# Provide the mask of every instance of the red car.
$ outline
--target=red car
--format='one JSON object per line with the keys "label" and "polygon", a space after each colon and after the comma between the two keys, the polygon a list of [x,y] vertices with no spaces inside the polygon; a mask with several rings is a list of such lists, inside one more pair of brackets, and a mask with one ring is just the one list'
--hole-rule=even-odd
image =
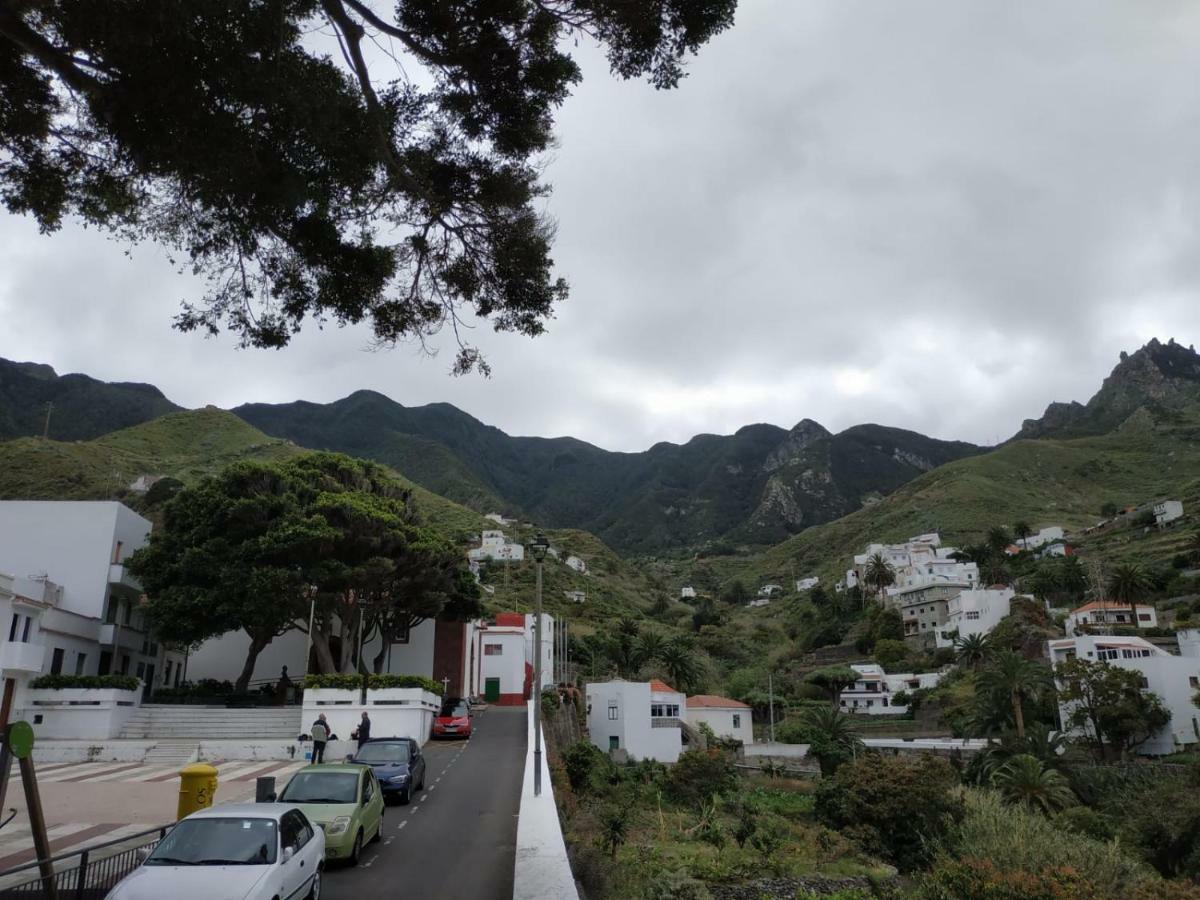
{"label": "red car", "polygon": [[432,732],[432,738],[470,738],[472,729],[472,715],[470,705],[465,699],[457,698],[444,700],[442,708],[433,723]]}

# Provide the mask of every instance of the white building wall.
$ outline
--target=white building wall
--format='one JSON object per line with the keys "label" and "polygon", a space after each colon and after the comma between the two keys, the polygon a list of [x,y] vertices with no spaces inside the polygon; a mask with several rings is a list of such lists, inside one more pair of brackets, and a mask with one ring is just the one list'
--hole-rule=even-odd
{"label": "white building wall", "polygon": [[[523,630],[487,628],[477,632],[479,665],[478,688],[481,696],[484,692],[488,678],[499,678],[501,695],[523,693],[525,680],[525,636]],[[487,655],[486,646],[499,644],[502,651],[497,655]]]}
{"label": "white building wall", "polygon": [[[687,721],[696,728],[702,723],[708,725],[717,736],[737,739],[748,745],[754,742],[751,712],[749,708],[689,707],[687,709]],[[736,716],[737,724],[733,723]]]}
{"label": "white building wall", "polygon": [[[555,629],[555,621],[549,614],[543,613],[542,620],[542,688],[554,687],[554,650],[556,638]],[[532,614],[525,614],[525,651],[527,660],[533,665],[535,657],[535,628],[536,616]]]}
{"label": "white building wall", "polygon": [[1010,587],[999,589],[980,589],[965,591],[947,601],[946,624],[937,632],[937,647],[949,647],[955,644],[955,637],[943,638],[943,634],[957,635],[959,639],[977,635],[986,635],[999,624],[1002,619],[1011,613],[1011,600],[1016,594]]}
{"label": "white building wall", "polygon": [[[1200,657],[1175,656],[1140,638],[1132,636],[1109,637],[1093,635],[1086,635],[1073,638],[1048,642],[1047,651],[1053,666],[1063,662],[1072,651],[1077,658],[1099,661],[1142,673],[1147,681],[1146,689],[1158,695],[1171,714],[1171,721],[1162,731],[1139,747],[1138,752],[1144,755],[1165,755],[1200,742],[1200,711],[1191,700],[1200,685]],[[1060,716],[1065,719],[1071,712],[1070,704],[1060,704]],[[1117,658],[1106,659],[1100,655],[1110,649],[1117,649]],[[1128,650],[1132,654],[1128,659],[1124,652]],[[1132,656],[1135,652],[1149,655]]]}
{"label": "white building wall", "polygon": [[[648,682],[611,681],[600,683],[588,683],[585,687],[588,709],[589,738],[594,745],[607,753],[612,747],[610,739],[615,736],[618,741],[616,749],[624,750],[631,759],[654,759],[666,763],[675,763],[682,751],[681,729],[677,727],[652,727],[651,706],[654,702],[671,703],[680,706],[680,717],[685,716],[686,696],[678,693],[652,693]],[[615,718],[609,719],[609,710],[615,706]]]}

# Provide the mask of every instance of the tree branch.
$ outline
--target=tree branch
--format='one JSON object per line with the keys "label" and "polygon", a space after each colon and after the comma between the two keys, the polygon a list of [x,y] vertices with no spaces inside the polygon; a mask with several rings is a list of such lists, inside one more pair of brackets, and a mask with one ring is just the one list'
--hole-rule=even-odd
{"label": "tree branch", "polygon": [[74,66],[71,55],[57,48],[32,28],[17,14],[0,3],[0,34],[7,38],[28,54],[56,73],[68,87],[79,93],[89,94],[94,92],[101,86],[99,81]]}
{"label": "tree branch", "polygon": [[359,0],[344,0],[345,3],[361,15],[363,19],[383,33],[398,39],[411,51],[427,61],[447,66],[452,64],[452,59],[444,54],[440,54],[426,47],[418,42],[411,33],[401,29],[387,22],[380,17],[367,5]]}

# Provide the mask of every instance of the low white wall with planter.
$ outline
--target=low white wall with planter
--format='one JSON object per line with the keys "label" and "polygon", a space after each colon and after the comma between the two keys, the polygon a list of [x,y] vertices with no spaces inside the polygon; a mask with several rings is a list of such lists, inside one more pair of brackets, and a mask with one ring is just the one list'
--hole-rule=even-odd
{"label": "low white wall with planter", "polygon": [[531,704],[528,712],[526,761],[519,812],[514,875],[513,900],[578,900],[578,892],[570,864],[554,797],[544,739],[541,766],[541,796],[534,796],[534,730]]}
{"label": "low white wall with planter", "polygon": [[43,740],[35,732],[35,742],[33,752],[35,764],[98,762],[142,762],[148,751],[155,746],[155,741],[89,741]]}
{"label": "low white wall with planter", "polygon": [[[360,721],[363,711],[367,712],[371,720],[371,734],[372,738],[393,737],[412,737],[422,746],[429,738],[433,720],[441,706],[441,697],[422,688],[388,688],[367,690],[367,703],[361,703],[361,693],[358,689],[308,688],[304,690],[302,729],[306,735],[320,714],[324,714],[332,735],[353,746],[349,738]],[[325,752],[331,757],[332,746]]]}
{"label": "low white wall with planter", "polygon": [[92,689],[76,688],[36,689],[25,690],[23,707],[13,716],[30,722],[38,739],[101,740],[115,738],[140,705],[141,689],[125,690],[109,688]]}

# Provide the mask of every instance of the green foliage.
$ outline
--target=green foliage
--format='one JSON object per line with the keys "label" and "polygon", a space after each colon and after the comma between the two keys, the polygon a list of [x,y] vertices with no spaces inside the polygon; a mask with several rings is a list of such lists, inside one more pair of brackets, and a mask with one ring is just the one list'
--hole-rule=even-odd
{"label": "green foliage", "polygon": [[141,687],[141,680],[133,676],[112,674],[96,676],[56,674],[41,675],[31,681],[29,687],[33,689],[46,689],[50,690],[67,689],[77,689],[100,690],[104,689],[137,690]]}
{"label": "green foliage", "polygon": [[963,815],[963,803],[951,789],[958,783],[957,774],[947,761],[933,756],[901,757],[867,755],[840,767],[835,778],[822,780],[817,789],[815,810],[819,820],[829,826],[845,830],[859,840],[869,852],[879,852],[903,871],[912,871],[921,867],[929,860],[931,849]]}
{"label": "green foliage", "polygon": [[826,691],[832,706],[836,707],[839,701],[840,693],[847,687],[855,683],[860,678],[859,673],[847,666],[832,666],[815,670],[807,674],[804,679],[806,683],[814,685]]}
{"label": "green foliage", "polygon": [[1104,759],[1106,746],[1124,754],[1135,748],[1166,726],[1170,720],[1170,714],[1156,694],[1142,689],[1140,672],[1077,657],[1062,663],[1055,669],[1059,684],[1059,700],[1071,706],[1065,724],[1072,729],[1084,730],[1098,757]]}
{"label": "green foliage", "polygon": [[1097,810],[1083,805],[1074,805],[1062,810],[1054,818],[1055,824],[1060,828],[1104,843],[1112,840],[1116,833],[1113,822]]}
{"label": "green foliage", "polygon": [[929,873],[918,880],[918,886],[912,895],[912,900],[1050,900],[1072,900],[1076,898],[1100,896],[1100,886],[1079,871],[1068,867],[1047,869],[1034,872],[1015,872],[1002,869],[989,860],[969,857],[961,860],[941,859]]}
{"label": "green foliage", "polygon": [[[1144,599],[1147,593],[1153,589],[1153,583],[1150,575],[1142,565],[1135,563],[1122,563],[1113,568],[1107,581],[1107,587],[1110,598],[1119,602],[1133,603]],[[1152,521],[1154,513],[1149,513]]]}
{"label": "green foliage", "polygon": [[1140,885],[1156,881],[1155,875],[1117,843],[1104,843],[1059,827],[1054,820],[1019,805],[1006,804],[995,791],[972,789],[966,793],[965,815],[944,834],[941,843],[946,853],[951,857],[987,860],[1001,871],[1015,873],[1040,873],[1057,869],[1068,869],[1083,873],[1110,893],[1105,896],[1120,896]]}
{"label": "green foliage", "polygon": [[[444,685],[425,676],[387,673],[371,674],[365,675],[368,689],[375,690],[393,688],[419,688],[440,695],[444,693]],[[304,687],[308,689],[324,689],[361,690],[364,675],[356,674],[326,673],[328,674],[307,674],[304,679]]]}
{"label": "green foliage", "polygon": [[737,778],[735,766],[723,752],[712,750],[688,750],[683,753],[669,771],[664,782],[665,793],[675,802],[692,806],[698,806],[713,796],[731,794],[737,787]]}
{"label": "green foliage", "polygon": [[898,668],[908,661],[909,653],[907,645],[901,640],[883,639],[876,642],[872,652],[875,661],[887,671],[896,672]]}
{"label": "green foliage", "polygon": [[1025,658],[1015,651],[1004,650],[993,654],[980,673],[977,684],[981,722],[993,723],[1012,721],[1019,738],[1025,735],[1025,707],[1028,702],[1036,702],[1051,692],[1051,682],[1048,669]]}
{"label": "green foliage", "polygon": [[832,707],[817,706],[805,711],[801,721],[805,740],[810,744],[809,753],[817,758],[823,776],[832,776],[841,765],[864,751],[864,746],[852,717]]}
{"label": "green foliage", "polygon": [[584,740],[574,744],[563,753],[563,762],[571,789],[577,794],[582,795],[599,792],[599,783],[602,771],[607,772],[612,766],[607,756],[589,741]]}
{"label": "green foliage", "polygon": [[607,808],[601,816],[600,846],[614,858],[627,839],[632,815],[633,807],[628,803],[613,805]]}
{"label": "green foliage", "polygon": [[1110,818],[1118,822],[1121,836],[1141,853],[1142,857],[1164,876],[1200,880],[1200,765],[1194,764],[1186,772],[1161,772],[1109,799]]}
{"label": "green foliage", "polygon": [[1053,769],[1045,766],[1036,756],[1018,753],[994,771],[991,780],[1006,802],[1024,805],[1029,808],[1049,814],[1074,804],[1078,801],[1064,776]]}

